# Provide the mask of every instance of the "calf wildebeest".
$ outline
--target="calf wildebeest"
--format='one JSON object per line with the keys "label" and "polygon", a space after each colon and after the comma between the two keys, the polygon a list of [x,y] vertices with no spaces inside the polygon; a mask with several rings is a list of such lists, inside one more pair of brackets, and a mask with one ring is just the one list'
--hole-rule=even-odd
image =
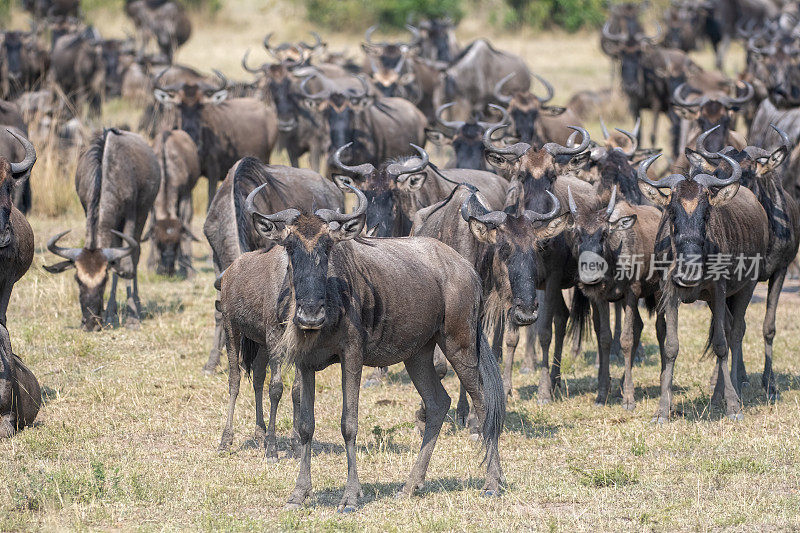
{"label": "calf wildebeest", "polygon": [[[633,205],[623,200],[616,202],[617,189],[614,185],[607,206],[595,211],[579,208],[568,188],[569,206],[572,217],[572,244],[574,256],[579,258],[579,272],[577,288],[592,304],[594,325],[598,343],[598,391],[596,403],[602,405],[606,404],[610,387],[609,365],[612,340],[608,302],[623,301],[625,308],[625,322],[620,340],[625,363],[622,384],[624,409],[633,410],[635,405],[632,365],[643,327],[638,307],[639,298],[646,298],[649,312],[654,311],[660,280],[650,267],[661,215],[658,209],[651,206]],[[581,295],[576,294],[573,303],[573,322],[581,328],[589,309],[587,305],[576,305]],[[588,268],[595,262],[607,268]],[[618,314],[616,320],[618,324],[621,318]]]}
{"label": "calf wildebeest", "polygon": [[[738,161],[742,168],[741,184],[753,192],[764,209],[769,223],[769,241],[765,258],[764,270],[760,274],[759,281],[768,281],[765,318],[763,324],[763,331],[765,350],[765,361],[762,383],[770,401],[775,401],[778,397],[772,365],[773,343],[775,332],[775,317],[778,303],[787,271],[789,266],[797,255],[800,238],[800,214],[796,200],[783,188],[780,166],[786,161],[793,145],[785,132],[772,125],[781,140],[781,144],[773,152],[754,146],[748,146],[740,151],[729,148],[724,153]],[[700,155],[707,160],[717,157],[705,149],[704,139],[710,132],[705,132],[698,140],[697,148]],[[738,376],[741,383],[748,381],[743,361],[739,359],[731,362],[739,366]]]}
{"label": "calf wildebeest", "polygon": [[155,82],[154,94],[161,103],[169,108],[175,108],[173,127],[181,129],[188,133],[197,147],[201,163],[201,172],[208,180],[209,205],[215,194],[218,181],[223,179],[228,169],[243,156],[254,156],[268,163],[277,138],[277,119],[274,111],[255,98],[228,98],[226,78],[219,72],[214,71],[221,83],[217,88],[204,83],[190,83],[184,82],[164,87]]}
{"label": "calf wildebeest", "polygon": [[175,51],[187,41],[191,35],[191,23],[182,5],[177,2],[166,0],[126,0],[125,9],[126,13],[132,20],[136,28],[140,42],[140,51],[144,49],[149,41],[154,37],[162,55],[163,53],[171,64]]}
{"label": "calf wildebeest", "polygon": [[[113,129],[105,129],[95,134],[89,145],[79,158],[75,179],[77,192],[86,215],[86,239],[82,248],[61,248],[57,243],[69,230],[57,234],[48,241],[47,247],[50,252],[66,260],[45,268],[52,273],[59,273],[75,267],[82,317],[82,327],[87,331],[98,331],[104,323],[114,323],[117,316],[116,289],[119,275],[127,279],[127,327],[138,328],[141,308],[138,292],[137,270],[140,253],[139,243],[147,218],[159,189],[160,175],[158,161],[152,149],[139,134]],[[108,302],[103,315],[103,299],[110,268],[113,272]]]}
{"label": "calf wildebeest", "polygon": [[[24,159],[26,151],[26,147],[20,144],[18,139],[27,137],[26,131],[21,130],[13,126],[7,125],[0,125],[0,144],[0,155],[11,161],[19,161]],[[23,215],[27,214],[31,208],[32,204],[31,179],[29,175],[18,180],[13,188],[13,202]]]}
{"label": "calf wildebeest", "polygon": [[[300,89],[304,96],[323,118],[327,124],[330,136],[329,153],[333,153],[344,145],[351,145],[345,158],[349,162],[355,161],[366,162],[376,165],[392,157],[400,156],[410,153],[409,144],[423,145],[425,141],[424,127],[427,121],[423,113],[410,102],[401,98],[383,97],[376,95],[369,95],[367,81],[361,76],[356,77],[361,85],[360,91],[350,88],[343,90],[329,83],[326,78],[317,75],[305,79],[300,85]],[[307,84],[314,78],[319,78],[324,88],[312,94],[307,91]]]}
{"label": "calf wildebeest", "polygon": [[415,26],[408,25],[410,31],[412,29],[416,30],[416,37],[412,45],[418,49],[418,55],[423,58],[446,63],[450,63],[458,54],[459,48],[455,35],[453,21],[448,18],[432,18],[434,19],[424,20]]}
{"label": "calf wildebeest", "polygon": [[503,205],[508,183],[498,175],[484,171],[468,169],[448,169],[440,171],[430,166],[428,153],[419,146],[412,145],[419,155],[388,160],[376,167],[369,163],[351,166],[342,162],[342,155],[349,145],[344,145],[334,155],[332,161],[334,166],[347,174],[336,173],[333,179],[344,192],[354,186],[363,191],[369,201],[365,216],[368,232],[377,237],[397,237],[409,235],[415,214],[418,210],[445,198],[458,183],[468,183],[478,188],[492,205]]}
{"label": "calf wildebeest", "polygon": [[478,120],[473,116],[469,121],[447,120],[442,117],[442,113],[452,106],[456,105],[454,101],[439,106],[436,111],[436,122],[440,126],[439,130],[426,129],[426,134],[429,140],[438,146],[451,145],[454,153],[452,158],[444,167],[449,168],[456,168],[480,170],[487,170],[484,155],[483,134],[488,128],[508,121],[508,115],[502,107],[490,103],[489,107],[497,110],[503,115],[499,122],[487,122]]}
{"label": "calf wildebeest", "polygon": [[[587,131],[579,127],[573,128],[583,136],[580,145],[568,147],[555,143],[547,143],[539,150],[526,143],[517,143],[510,146],[498,147],[492,143],[492,136],[496,130],[509,126],[505,124],[488,129],[484,136],[487,160],[511,181],[506,206],[518,205],[517,209],[547,212],[551,203],[551,193],[556,196],[563,212],[568,212],[568,187],[572,190],[577,202],[586,209],[595,210],[599,208],[597,194],[591,184],[569,175],[559,175],[559,167],[569,165],[570,159],[585,152],[591,141]],[[553,388],[561,385],[560,360],[569,312],[562,295],[562,289],[574,286],[578,265],[564,233],[542,243],[542,249],[537,261],[526,261],[527,276],[534,281],[538,295],[530,295],[525,308],[530,309],[536,303],[539,308],[537,323],[537,334],[542,351],[541,370],[538,392],[538,402],[545,403],[551,402]],[[549,363],[550,344],[553,338],[553,328],[555,332],[552,369]],[[506,344],[510,352],[518,339],[511,339]]]}
{"label": "calf wildebeest", "polygon": [[531,73],[521,57],[494,49],[485,39],[478,39],[463,49],[453,61],[443,72],[443,101],[456,101],[466,103],[468,110],[482,112],[489,103],[502,104],[496,97],[494,90],[497,83],[512,72],[516,74],[506,85],[506,90],[511,93],[529,91]]}
{"label": "calf wildebeest", "polygon": [[94,28],[87,28],[82,31],[61,36],[54,44],[51,54],[50,72],[49,76],[51,81],[57,84],[73,105],[74,110],[81,110],[83,103],[88,103],[90,112],[96,115],[100,115],[102,98],[105,90],[105,78],[106,70],[100,37]]}
{"label": "calf wildebeest", "polygon": [[[729,350],[734,361],[741,357],[742,341],[745,329],[745,313],[762,268],[769,241],[769,227],[767,217],[756,196],[748,188],[740,187],[741,167],[737,162],[724,154],[719,155],[732,169],[730,176],[724,179],[702,172],[691,175],[671,174],[657,181],[647,178],[647,169],[658,156],[654,156],[641,164],[637,172],[643,194],[663,209],[655,250],[657,255],[671,262],[661,281],[661,307],[665,320],[657,322],[657,327],[663,331],[661,386],[661,399],[653,420],[662,423],[670,417],[674,365],[679,351],[678,312],[680,303],[690,303],[699,299],[707,302],[712,311],[708,347],[712,348],[717,358],[713,381],[724,391],[727,416],[735,420],[742,419],[737,365],[728,370]],[[739,258],[751,263],[746,266],[756,268],[756,273],[739,270]]]}
{"label": "calf wildebeest", "polygon": [[33,373],[12,350],[9,334],[5,326],[0,323],[0,439],[11,437],[26,427],[32,425],[41,406],[42,400],[40,386]]}
{"label": "calf wildebeest", "polygon": [[[300,467],[295,488],[287,503],[287,508],[299,508],[311,493],[311,443],[314,431],[315,373],[334,363],[341,363],[343,392],[342,427],[348,466],[347,484],[337,509],[341,511],[354,511],[361,493],[356,464],[356,441],[361,374],[364,366],[385,366],[403,362],[427,409],[421,452],[400,495],[408,497],[424,487],[425,473],[451,401],[434,370],[433,351],[438,344],[472,398],[481,427],[486,452],[487,470],[483,494],[492,495],[499,493],[502,474],[497,444],[506,408],[498,367],[480,327],[481,283],[471,265],[445,244],[429,238],[389,239],[357,239],[363,228],[368,199],[354,188],[359,204],[352,215],[322,208],[309,215],[292,208],[275,214],[261,214],[251,204],[259,189],[250,194],[247,209],[259,234],[278,245],[269,252],[255,256],[261,263],[258,276],[265,303],[264,337],[299,371],[301,399],[294,425],[299,437]],[[226,431],[232,422],[232,408],[239,382],[238,331],[231,330],[229,357],[231,400]],[[222,291],[233,274],[229,269],[221,279]]]}
{"label": "calf wildebeest", "polygon": [[547,95],[543,97],[538,96],[528,91],[519,91],[508,94],[504,93],[504,87],[517,73],[511,73],[498,81],[494,88],[494,97],[504,105],[511,119],[514,133],[518,140],[539,147],[548,142],[554,142],[565,145],[572,132],[568,125],[580,125],[580,120],[573,112],[564,107],[546,105],[554,97],[554,90],[551,84],[537,74],[532,74],[545,88]]}
{"label": "calf wildebeest", "polygon": [[178,263],[180,275],[184,277],[192,273],[191,250],[191,242],[196,239],[191,230],[191,222],[193,214],[192,192],[200,176],[200,162],[197,148],[189,135],[184,130],[170,130],[161,133],[157,138],[155,149],[161,171],[161,184],[155,200],[150,229],[141,240],[152,240],[153,263],[158,273],[170,276],[175,273],[175,264]]}
{"label": "calf wildebeest", "polygon": [[[242,253],[271,247],[272,243],[261,238],[254,229],[244,210],[245,201],[250,192],[260,185],[268,184],[268,191],[264,190],[256,200],[255,204],[260,210],[276,212],[293,207],[311,210],[315,208],[340,209],[344,207],[343,196],[333,182],[310,170],[276,165],[266,165],[254,158],[248,157],[242,159],[232,167],[209,208],[203,230],[212,250],[215,271],[218,276]],[[215,341],[203,371],[213,372],[219,363],[221,349],[224,342],[221,318],[217,313]]]}
{"label": "calf wildebeest", "polygon": [[[27,177],[36,160],[36,153],[32,144],[23,136],[17,136],[17,140],[25,147],[25,158],[18,163],[11,162],[6,158],[0,156],[0,263],[2,267],[0,271],[0,324],[6,325],[6,315],[13,286],[28,270],[33,259],[34,243],[33,231],[22,213],[13,205],[12,194],[15,183]],[[11,135],[16,135],[12,130]]]}

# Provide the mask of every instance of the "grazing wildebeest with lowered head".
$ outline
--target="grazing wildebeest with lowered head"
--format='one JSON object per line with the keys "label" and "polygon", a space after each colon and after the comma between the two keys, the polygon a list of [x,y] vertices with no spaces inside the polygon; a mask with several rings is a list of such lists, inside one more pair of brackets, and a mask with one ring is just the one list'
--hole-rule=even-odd
{"label": "grazing wildebeest with lowered head", "polygon": [[[368,199],[354,188],[359,204],[352,215],[322,208],[309,215],[292,208],[275,214],[260,214],[251,204],[259,189],[249,195],[248,210],[259,234],[278,245],[267,253],[252,256],[261,262],[258,279],[270,317],[265,317],[264,336],[300,374],[300,403],[294,424],[299,437],[300,469],[295,488],[287,503],[287,508],[298,509],[311,493],[310,466],[314,428],[315,374],[335,362],[341,363],[343,396],[342,427],[348,466],[347,484],[337,509],[353,512],[361,492],[356,465],[356,441],[361,374],[364,366],[380,367],[403,362],[427,409],[421,452],[400,495],[409,497],[422,488],[431,455],[451,402],[432,365],[434,347],[439,345],[472,398],[482,431],[488,465],[483,493],[491,496],[499,492],[502,474],[497,446],[505,412],[505,401],[497,363],[480,328],[481,288],[477,274],[467,261],[442,242],[425,238],[391,239],[358,239],[364,226]],[[226,431],[231,425],[239,375],[238,343],[240,331],[229,331],[229,363],[231,396]],[[232,273],[229,269],[220,280],[223,292]]]}
{"label": "grazing wildebeest with lowered head", "polygon": [[25,147],[25,158],[18,163],[11,162],[4,157],[0,157],[0,266],[0,324],[6,325],[6,314],[13,286],[28,270],[32,262],[34,249],[34,238],[32,229],[22,213],[13,205],[12,193],[16,183],[27,177],[36,160],[36,153],[32,144],[23,136],[18,136],[17,140]]}
{"label": "grazing wildebeest with lowered head", "polygon": [[37,415],[42,402],[40,386],[36,378],[32,372],[12,350],[9,334],[5,326],[0,323],[0,439],[11,437],[24,428],[32,425]]}
{"label": "grazing wildebeest with lowered head", "polygon": [[191,24],[183,6],[177,2],[169,0],[126,0],[125,10],[127,15],[131,18],[136,28],[140,42],[140,51],[143,51],[150,39],[154,38],[162,54],[172,63],[175,51],[190,38],[192,29]]}
{"label": "grazing wildebeest with lowered head", "polygon": [[[52,273],[59,273],[75,267],[82,315],[82,327],[89,332],[101,329],[104,323],[115,323],[117,316],[116,289],[119,275],[127,279],[127,327],[138,328],[141,311],[138,289],[137,271],[140,252],[139,244],[144,227],[160,185],[160,173],[157,159],[152,149],[138,134],[114,129],[105,129],[95,135],[87,149],[81,154],[75,176],[76,189],[87,217],[85,242],[83,248],[61,248],[57,243],[69,230],[57,234],[48,241],[47,247],[50,252],[66,260],[45,268]],[[113,272],[108,304],[103,315],[103,299],[110,268]]]}

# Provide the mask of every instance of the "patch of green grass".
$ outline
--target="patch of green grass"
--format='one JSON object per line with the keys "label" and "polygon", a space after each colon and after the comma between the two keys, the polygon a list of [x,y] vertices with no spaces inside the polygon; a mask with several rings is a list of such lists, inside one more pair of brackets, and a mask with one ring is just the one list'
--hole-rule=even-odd
{"label": "patch of green grass", "polygon": [[613,487],[615,488],[638,483],[638,475],[634,472],[630,472],[622,465],[617,465],[612,467],[582,468],[573,466],[571,470],[579,476],[580,483],[584,486],[598,488]]}

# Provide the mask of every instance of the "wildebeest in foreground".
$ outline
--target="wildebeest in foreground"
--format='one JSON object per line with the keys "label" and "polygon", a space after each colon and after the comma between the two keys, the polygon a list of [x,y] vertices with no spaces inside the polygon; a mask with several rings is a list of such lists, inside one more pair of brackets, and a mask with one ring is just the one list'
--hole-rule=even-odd
{"label": "wildebeest in foreground", "polygon": [[[338,209],[344,208],[343,196],[334,184],[314,171],[278,165],[267,165],[252,157],[241,159],[232,167],[209,208],[203,230],[212,250],[215,271],[218,276],[233,263],[235,259],[245,252],[273,247],[272,243],[263,239],[255,230],[250,219],[244,211],[245,199],[254,189],[264,184],[268,185],[254,202],[257,208],[266,212],[276,212],[292,207],[310,210],[315,208]],[[214,344],[204,368],[205,372],[213,372],[219,363],[224,338],[221,317],[217,312]],[[258,399],[260,392],[259,383],[254,379]],[[280,380],[278,372],[272,376]]]}
{"label": "wildebeest in foreground", "polygon": [[[27,132],[13,126],[7,125],[6,126],[0,125],[0,155],[11,161],[21,161],[25,156],[25,147],[17,140],[21,137],[27,137]],[[14,204],[22,213],[26,215],[32,207],[31,179],[29,174],[19,179],[13,188],[13,200]]]}
{"label": "wildebeest in foreground", "polygon": [[[741,357],[742,341],[745,329],[745,313],[757,281],[749,270],[737,271],[738,257],[755,263],[756,275],[762,271],[769,238],[769,227],[766,215],[758,200],[750,190],[740,186],[741,166],[734,160],[722,154],[722,159],[732,168],[731,175],[724,179],[702,172],[689,176],[671,174],[657,181],[647,179],[647,169],[658,156],[654,156],[641,164],[638,170],[638,176],[643,194],[663,209],[655,251],[659,257],[665,256],[673,262],[661,281],[662,305],[665,321],[657,320],[657,328],[663,328],[661,398],[653,421],[664,422],[670,417],[674,365],[679,351],[678,324],[678,310],[681,302],[688,303],[701,299],[707,301],[712,312],[708,347],[712,348],[717,357],[712,383],[724,390],[727,416],[735,420],[742,419],[737,365],[728,370],[728,355],[730,350],[734,361]],[[711,260],[723,257],[712,266]]]}
{"label": "wildebeest in foreground", "polygon": [[6,314],[13,286],[28,270],[32,262],[34,249],[34,238],[32,229],[22,213],[13,205],[12,192],[17,182],[27,176],[36,160],[36,153],[32,144],[21,135],[16,138],[25,147],[25,158],[19,163],[10,162],[5,157],[0,157],[0,324],[6,325]]}
{"label": "wildebeest in foreground", "polygon": [[[292,209],[269,215],[256,212],[251,203],[258,190],[250,195],[247,209],[259,234],[278,245],[267,253],[241,257],[240,261],[260,261],[258,278],[268,316],[264,325],[265,339],[300,372],[300,404],[294,422],[299,438],[300,470],[294,490],[287,503],[287,508],[299,508],[311,493],[311,443],[314,431],[315,373],[338,361],[341,365],[343,397],[342,428],[348,464],[348,480],[338,507],[340,511],[353,511],[362,492],[356,468],[356,446],[358,399],[363,366],[379,367],[403,362],[426,407],[426,420],[421,452],[401,493],[406,498],[422,488],[432,452],[451,402],[433,367],[433,349],[438,344],[472,397],[482,428],[488,463],[484,493],[495,494],[499,491],[502,474],[497,446],[505,412],[505,401],[497,363],[480,328],[481,282],[469,263],[442,242],[425,238],[391,239],[361,239],[368,199],[354,188],[359,204],[352,215],[322,208],[311,215]],[[241,332],[230,331],[229,356],[231,403],[238,391],[239,371],[238,342]],[[223,292],[235,270],[230,268],[221,278]],[[233,420],[229,409],[228,426]]]}
{"label": "wildebeest in foreground", "polygon": [[[138,134],[114,129],[105,129],[95,135],[87,149],[81,154],[75,176],[76,189],[87,217],[85,242],[83,248],[61,248],[57,243],[69,230],[59,233],[49,240],[47,247],[50,252],[66,260],[45,268],[52,273],[59,273],[71,268],[76,268],[83,328],[88,331],[100,330],[104,323],[113,323],[117,316],[116,289],[119,275],[127,279],[127,327],[138,327],[141,310],[138,292],[137,270],[140,253],[139,243],[147,218],[159,189],[160,173],[157,159],[151,148]],[[103,316],[103,299],[110,268],[113,272],[109,300]],[[127,246],[120,246],[123,240]]]}
{"label": "wildebeest in foreground", "polygon": [[4,325],[0,324],[0,439],[12,437],[16,432],[33,424],[41,405],[41,393],[39,383],[32,372],[12,350],[9,334]]}
{"label": "wildebeest in foreground", "polygon": [[157,138],[155,149],[161,169],[161,185],[155,201],[151,225],[143,240],[153,239],[152,257],[158,273],[172,276],[175,272],[175,264],[178,263],[180,275],[184,277],[192,271],[191,254],[191,242],[197,240],[191,232],[191,223],[193,215],[192,192],[200,176],[200,163],[197,148],[189,135],[181,130],[170,130],[162,132]]}

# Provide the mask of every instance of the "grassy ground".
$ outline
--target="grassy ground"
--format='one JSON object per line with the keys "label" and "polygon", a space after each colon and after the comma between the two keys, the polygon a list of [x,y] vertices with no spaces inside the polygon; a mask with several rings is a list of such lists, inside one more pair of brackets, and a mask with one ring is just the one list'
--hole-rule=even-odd
{"label": "grassy ground", "polygon": [[[44,387],[46,402],[35,427],[0,445],[0,530],[122,529],[165,530],[482,530],[791,530],[800,528],[800,367],[796,283],[786,295],[778,312],[775,365],[782,397],[776,405],[768,405],[760,387],[762,299],[756,297],[749,310],[744,356],[754,385],[744,391],[745,421],[733,424],[708,403],[707,385],[712,362],[701,357],[710,312],[703,306],[683,306],[680,316],[681,351],[676,369],[676,419],[662,427],[649,424],[658,400],[659,366],[652,319],[645,326],[646,359],[634,368],[638,406],[633,414],[623,410],[615,396],[606,407],[594,407],[596,382],[592,344],[576,359],[566,355],[563,366],[566,387],[560,400],[543,408],[536,403],[536,376],[516,374],[500,451],[509,484],[502,498],[486,499],[478,495],[482,481],[481,452],[464,431],[447,422],[434,454],[424,494],[409,502],[392,499],[410,470],[421,440],[411,423],[419,400],[402,368],[392,368],[387,385],[364,390],[361,397],[358,462],[365,495],[362,509],[349,516],[334,512],[344,486],[346,468],[339,426],[341,399],[339,367],[332,367],[317,376],[317,425],[312,473],[315,491],[304,511],[287,513],[281,509],[293,486],[298,464],[291,458],[268,464],[252,439],[255,412],[251,393],[240,394],[233,454],[217,454],[227,396],[227,374],[205,377],[200,371],[211,343],[214,289],[207,247],[195,245],[199,275],[192,281],[172,281],[144,271],[140,276],[145,314],[141,330],[116,329],[90,334],[81,331],[76,285],[70,273],[49,276],[40,266],[54,260],[42,252],[46,238],[63,228],[74,228],[77,243],[84,223],[70,184],[74,161],[39,168],[33,185],[41,193],[32,223],[37,236],[37,254],[29,274],[17,285],[8,314],[14,349],[29,363]],[[281,39],[308,29],[298,18],[284,18],[292,9],[269,3],[263,10],[245,2],[227,7],[216,23],[202,22],[180,59],[209,68],[216,64],[235,75],[241,51],[257,44],[266,28],[278,28]],[[555,83],[561,103],[571,91],[608,82],[608,64],[596,49],[596,35],[498,36],[498,45],[526,53],[530,64]],[[292,407],[284,400],[277,416],[282,458],[287,452]],[[123,105],[111,104],[107,120],[130,120],[132,113]],[[53,206],[45,198],[62,201],[68,214],[53,219],[45,216]],[[123,28],[118,19],[102,14],[97,17],[111,28]],[[450,374],[445,385],[455,400],[458,385]],[[478,24],[467,21],[464,40],[476,34]],[[333,43],[355,42],[355,37],[333,36]],[[617,379],[623,370],[615,363],[611,374]]]}

